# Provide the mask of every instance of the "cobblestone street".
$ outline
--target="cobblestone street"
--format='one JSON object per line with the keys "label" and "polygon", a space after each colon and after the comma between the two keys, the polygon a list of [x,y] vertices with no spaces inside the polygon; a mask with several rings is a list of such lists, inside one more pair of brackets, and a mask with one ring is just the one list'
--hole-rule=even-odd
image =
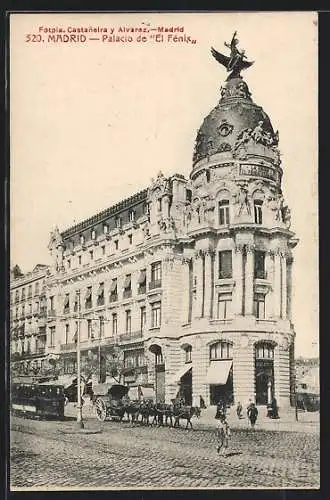
{"label": "cobblestone street", "polygon": [[77,433],[74,421],[55,422],[31,420],[13,417],[11,423],[11,488],[65,488],[72,487],[77,489],[96,488],[126,488],[130,489],[167,488],[252,488],[259,487],[292,488],[296,487],[315,488],[319,487],[319,437],[317,433],[308,433],[243,429],[233,429],[227,457],[217,456],[215,436],[211,430],[191,430],[164,428],[131,427],[129,423],[106,422],[101,424],[94,419],[87,419],[86,429],[92,433]]}

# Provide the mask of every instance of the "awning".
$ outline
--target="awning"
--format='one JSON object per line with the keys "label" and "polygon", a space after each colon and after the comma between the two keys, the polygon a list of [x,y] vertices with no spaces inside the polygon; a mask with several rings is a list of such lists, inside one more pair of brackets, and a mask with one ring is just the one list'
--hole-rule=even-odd
{"label": "awning", "polygon": [[146,270],[141,270],[140,275],[137,281],[139,285],[141,285],[145,283],[146,281]]}
{"label": "awning", "polygon": [[112,293],[116,290],[117,286],[117,279],[113,279],[110,287],[110,293]]}
{"label": "awning", "polygon": [[141,387],[142,398],[149,399],[154,399],[155,397],[155,392],[153,388]]}
{"label": "awning", "polygon": [[171,384],[179,384],[180,382],[181,377],[187,373],[192,367],[190,363],[185,365],[176,372],[174,376],[172,376],[168,383]]}
{"label": "awning", "polygon": [[131,284],[131,275],[127,275],[125,278],[124,284],[123,287],[125,289],[129,288]]}
{"label": "awning", "polygon": [[220,360],[218,361],[211,361],[207,374],[206,381],[208,384],[219,385],[225,385],[227,382],[229,374],[232,364],[232,360]]}

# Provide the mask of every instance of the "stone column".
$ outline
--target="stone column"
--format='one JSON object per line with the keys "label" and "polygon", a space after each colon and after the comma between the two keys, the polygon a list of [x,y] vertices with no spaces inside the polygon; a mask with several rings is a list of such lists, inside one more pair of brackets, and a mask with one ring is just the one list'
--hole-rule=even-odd
{"label": "stone column", "polygon": [[281,259],[279,251],[276,251],[274,255],[274,269],[273,288],[274,292],[273,293],[273,311],[274,317],[279,318],[281,315],[281,263]]}
{"label": "stone column", "polygon": [[234,254],[233,277],[235,281],[235,300],[234,311],[233,311],[235,315],[242,315],[243,297],[243,271],[244,273],[243,266],[243,245],[236,245]]}
{"label": "stone column", "polygon": [[287,264],[286,268],[287,272],[286,274],[287,288],[287,317],[290,321],[291,320],[292,312],[291,308],[292,306],[292,271],[293,259],[294,258],[290,257],[287,260]]}
{"label": "stone column", "polygon": [[196,299],[194,302],[194,309],[193,314],[194,318],[199,318],[202,316],[203,302],[203,258],[201,252],[197,252],[195,255],[194,264],[194,275],[196,278]]}
{"label": "stone column", "polygon": [[182,291],[182,295],[181,318],[181,324],[185,324],[189,322],[189,312],[191,289],[190,279],[189,272],[190,259],[183,258],[182,263]]}
{"label": "stone column", "polygon": [[162,211],[163,217],[168,218],[169,216],[169,197],[170,196],[166,195],[162,198]]}
{"label": "stone column", "polygon": [[281,296],[282,303],[281,308],[281,313],[282,319],[286,319],[287,315],[287,265],[286,256],[284,253],[281,257],[281,275],[282,279],[281,288],[282,293]]}
{"label": "stone column", "polygon": [[246,245],[246,255],[245,278],[245,315],[253,315],[253,309],[254,287],[254,247],[251,245]]}
{"label": "stone column", "polygon": [[[265,268],[267,281],[268,281],[273,284],[273,266],[273,259],[270,251],[266,252],[265,261]],[[273,290],[274,289],[270,288],[266,296],[265,301],[265,318],[269,318],[273,317],[273,302],[274,298],[273,295]]]}
{"label": "stone column", "polygon": [[205,254],[205,283],[204,298],[205,296],[204,303],[204,317],[212,317],[212,304],[214,284],[213,269],[213,254],[212,250],[208,250]]}

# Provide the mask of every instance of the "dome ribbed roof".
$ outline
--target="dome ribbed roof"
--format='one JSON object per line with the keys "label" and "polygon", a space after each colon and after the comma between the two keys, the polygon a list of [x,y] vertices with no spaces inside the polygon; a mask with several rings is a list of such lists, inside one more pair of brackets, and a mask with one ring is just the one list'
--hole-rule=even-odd
{"label": "dome ribbed roof", "polygon": [[272,125],[268,116],[261,107],[257,105],[252,101],[250,92],[247,85],[240,76],[227,80],[225,87],[221,87],[221,98],[218,104],[209,114],[204,120],[199,130],[197,135],[193,159],[194,165],[204,158],[208,158],[215,154],[232,152],[234,158],[239,148],[248,143],[250,136],[251,142],[262,144],[264,148],[272,148],[276,147],[278,142],[278,135],[274,133]]}

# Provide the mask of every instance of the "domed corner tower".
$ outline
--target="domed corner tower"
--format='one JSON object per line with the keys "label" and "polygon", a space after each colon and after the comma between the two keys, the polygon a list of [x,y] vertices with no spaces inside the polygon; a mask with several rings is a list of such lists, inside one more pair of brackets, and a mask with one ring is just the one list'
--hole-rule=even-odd
{"label": "domed corner tower", "polygon": [[192,305],[191,323],[194,336],[203,339],[200,356],[200,368],[193,378],[193,392],[197,392],[211,405],[222,399],[245,402],[252,398],[259,405],[266,405],[275,397],[282,408],[289,405],[294,392],[294,332],[291,319],[292,271],[292,250],[298,242],[290,228],[290,211],[283,198],[281,187],[282,173],[280,154],[278,149],[279,135],[274,129],[268,116],[260,106],[253,102],[248,86],[240,74],[242,70],[252,65],[237,47],[236,32],[230,44],[224,44],[232,50],[228,58],[212,48],[212,54],[230,73],[220,92],[220,101],[204,120],[198,132],[193,157],[193,166],[188,185],[190,193],[185,209],[187,237],[194,242]]}

